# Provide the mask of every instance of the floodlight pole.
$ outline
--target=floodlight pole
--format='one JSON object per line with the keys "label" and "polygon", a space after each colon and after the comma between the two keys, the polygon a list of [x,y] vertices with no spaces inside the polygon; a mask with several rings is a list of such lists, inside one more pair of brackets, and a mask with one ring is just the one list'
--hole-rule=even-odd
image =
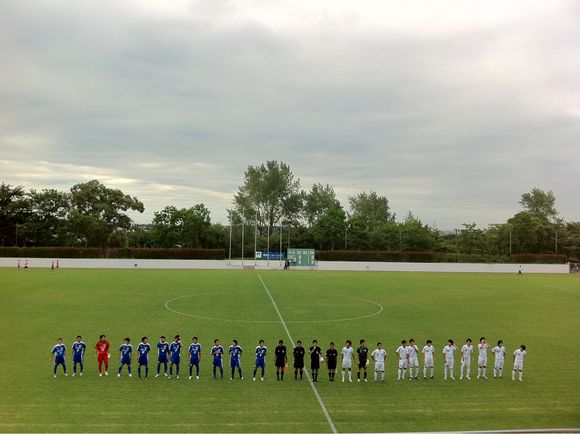
{"label": "floodlight pole", "polygon": [[244,215],[244,211],[242,208],[242,225],[241,244],[241,265],[243,269],[244,263],[244,234],[245,230],[244,221],[245,217]]}
{"label": "floodlight pole", "polygon": [[282,264],[282,242],[283,230],[283,226],[280,226],[279,228],[280,236],[280,240],[279,257],[279,265],[281,268]]}
{"label": "floodlight pole", "polygon": [[270,244],[270,227],[268,223],[267,232],[267,256],[268,254],[267,261],[267,266],[269,266],[269,262]]}
{"label": "floodlight pole", "polygon": [[255,224],[254,249],[254,258],[255,266],[257,266],[257,229],[258,231],[257,222],[257,215],[256,213],[255,220]]}
{"label": "floodlight pole", "polygon": [[230,218],[229,238],[229,254],[228,265],[232,266],[231,265],[231,261],[232,245],[232,214],[231,210],[229,210]]}

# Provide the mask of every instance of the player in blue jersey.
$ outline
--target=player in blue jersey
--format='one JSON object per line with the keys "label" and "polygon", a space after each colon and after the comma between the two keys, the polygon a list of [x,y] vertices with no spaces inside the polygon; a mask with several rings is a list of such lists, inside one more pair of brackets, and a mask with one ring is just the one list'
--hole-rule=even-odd
{"label": "player in blue jersey", "polygon": [[176,377],[178,380],[179,376],[180,354],[182,346],[182,341],[181,343],[180,335],[176,335],[173,342],[171,343],[169,351],[170,355],[170,363],[169,378],[172,378],[173,370],[174,365],[175,367]]}
{"label": "player in blue jersey", "polygon": [[241,358],[243,350],[238,344],[238,340],[232,340],[232,344],[229,348],[230,363],[231,371],[231,380],[233,380],[235,375],[235,369],[237,368],[239,373],[240,379],[244,380],[243,379],[242,371],[241,366]]}
{"label": "player in blue jersey", "polygon": [[139,356],[138,363],[138,377],[141,378],[141,367],[144,366],[145,368],[145,377],[149,377],[148,376],[149,352],[151,351],[151,347],[148,341],[148,337],[143,337],[140,344],[138,346],[137,351]]}
{"label": "player in blue jersey", "polygon": [[64,376],[67,376],[66,369],[66,363],[65,359],[66,347],[63,343],[62,338],[58,338],[56,344],[53,348],[51,352],[51,361],[54,360],[54,377],[56,378],[57,369],[58,365],[62,365],[64,374]]}
{"label": "player in blue jersey", "polygon": [[157,342],[157,374],[154,376],[158,378],[161,370],[161,366],[162,364],[164,369],[163,374],[167,377],[167,355],[169,352],[169,343],[165,340],[165,336],[161,336],[159,339],[159,342]]}
{"label": "player in blue jersey", "polygon": [[121,375],[122,369],[125,364],[128,370],[128,376],[132,378],[131,366],[133,346],[130,343],[130,339],[131,338],[127,337],[123,340],[123,344],[119,348],[120,365],[118,371],[118,377],[122,376]]}
{"label": "player in blue jersey", "polygon": [[76,337],[76,342],[74,342],[72,346],[73,360],[73,372],[72,376],[75,377],[77,370],[77,363],[80,367],[80,371],[79,375],[82,376],[84,367],[84,356],[86,349],[86,344],[82,341],[82,337],[80,335]]}
{"label": "player in blue jersey", "polygon": [[261,381],[264,381],[265,369],[265,360],[267,352],[267,348],[264,345],[264,340],[260,340],[258,345],[255,350],[256,359],[255,363],[255,367],[253,375],[253,381],[256,381],[256,375],[258,368],[261,368]]}
{"label": "player in blue jersey", "polygon": [[213,375],[216,380],[216,373],[218,367],[221,374],[221,378],[223,381],[224,373],[223,368],[222,357],[224,353],[224,348],[221,346],[219,338],[214,340],[214,345],[211,350],[213,369]]}
{"label": "player in blue jersey", "polygon": [[154,377],[159,377],[161,364],[165,365],[164,366],[164,375],[167,376],[167,366],[168,360],[169,344],[166,340],[165,336],[160,336],[160,340],[157,344],[158,352],[158,356],[157,373]]}
{"label": "player in blue jersey", "polygon": [[197,367],[196,368],[196,379],[199,379],[200,362],[201,354],[201,344],[198,343],[198,339],[195,335],[192,339],[192,342],[189,347],[190,360],[189,367],[189,379],[192,380],[193,370],[193,366]]}

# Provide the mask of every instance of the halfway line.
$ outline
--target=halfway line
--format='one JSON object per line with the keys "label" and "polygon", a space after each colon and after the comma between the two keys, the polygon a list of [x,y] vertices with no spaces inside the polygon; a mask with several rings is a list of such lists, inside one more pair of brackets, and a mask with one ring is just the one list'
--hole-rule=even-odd
{"label": "halfway line", "polygon": [[[308,369],[304,368],[311,387],[325,416],[328,423],[332,432],[336,434],[338,432],[332,419],[310,376]],[[258,272],[258,276],[278,315],[279,318],[291,342],[293,347],[296,345],[285,322],[278,307],[269,290],[267,286],[263,280],[260,274]]]}

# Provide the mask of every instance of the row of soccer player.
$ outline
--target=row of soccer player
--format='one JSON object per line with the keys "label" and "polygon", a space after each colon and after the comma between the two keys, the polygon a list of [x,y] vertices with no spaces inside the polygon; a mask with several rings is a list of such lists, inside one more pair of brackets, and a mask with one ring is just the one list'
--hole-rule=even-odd
{"label": "row of soccer player", "polygon": [[[355,365],[358,382],[362,381],[367,382],[367,368],[372,358],[374,362],[374,381],[385,381],[385,363],[387,354],[381,342],[377,343],[376,348],[371,352],[362,338],[356,351],[348,339],[341,351],[342,382],[352,382],[352,370]],[[304,359],[307,351],[310,358],[311,381],[317,382],[321,363],[326,363],[328,371],[329,381],[334,381],[338,362],[339,354],[334,342],[330,342],[328,349],[324,352],[315,339],[307,350],[299,339],[292,352],[295,379],[303,379]],[[175,377],[179,378],[181,355],[183,344],[178,334],[171,343],[167,342],[165,336],[161,336],[157,345],[157,372],[155,376],[159,377],[163,367],[163,375],[172,379],[175,369]],[[413,338],[408,343],[405,339],[395,351],[398,361],[397,380],[405,380],[407,373],[409,380],[419,379],[419,350]],[[95,346],[98,363],[99,376],[108,375],[111,345],[102,334]],[[277,380],[283,381],[284,375],[288,368],[288,351],[281,339],[274,350],[274,362]],[[151,346],[147,337],[143,337],[137,348],[138,358],[138,375],[148,377]],[[423,356],[423,379],[434,379],[435,349],[431,340],[427,340],[421,352]],[[202,348],[195,335],[188,349],[189,357],[189,379],[193,379],[193,371],[195,367],[195,377],[199,379]],[[223,358],[226,350],[216,338],[210,352],[214,378],[224,378]],[[132,367],[133,347],[128,336],[119,347],[119,358],[118,377],[126,365],[128,376],[132,376]],[[239,376],[243,380],[241,361],[243,350],[236,339],[228,348],[229,364],[233,381],[237,369]],[[79,367],[79,375],[83,375],[84,357],[87,346],[79,335],[72,345],[73,361],[73,377]],[[461,349],[460,379],[470,379],[471,359],[474,349],[469,337]],[[453,340],[449,339],[442,352],[444,360],[444,378],[454,379],[454,355],[457,350]],[[268,352],[264,340],[260,340],[255,350],[254,382],[258,371],[263,382],[265,374],[266,358]],[[66,377],[66,346],[59,337],[51,352],[54,363],[54,377],[60,364]],[[495,357],[493,374],[494,378],[502,378],[506,351],[500,339],[491,351]],[[478,345],[478,378],[487,379],[487,354],[489,345],[483,336]],[[526,348],[524,344],[513,352],[513,362],[512,381],[519,373],[519,380],[523,381],[522,377]]]}

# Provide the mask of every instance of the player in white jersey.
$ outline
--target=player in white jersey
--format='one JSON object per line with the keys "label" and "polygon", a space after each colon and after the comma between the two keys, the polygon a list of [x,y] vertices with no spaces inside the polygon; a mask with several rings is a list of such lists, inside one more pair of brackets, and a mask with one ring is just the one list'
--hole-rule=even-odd
{"label": "player in white jersey", "polygon": [[352,342],[349,340],[347,340],[341,352],[342,362],[342,382],[345,382],[345,375],[348,370],[348,378],[349,382],[352,382],[352,367],[354,354],[354,350],[352,346]]}
{"label": "player in white jersey", "polygon": [[435,350],[432,344],[432,340],[427,340],[425,346],[423,347],[422,352],[424,355],[424,370],[423,368],[424,379],[428,378],[427,377],[427,369],[430,368],[430,378],[433,379],[434,375],[434,354]]}
{"label": "player in white jersey", "polygon": [[[408,361],[409,373],[409,380],[415,379],[419,379],[419,369],[418,354],[419,350],[415,343],[414,339],[409,339],[408,351],[409,357]],[[413,368],[415,368],[415,373],[413,376]]]}
{"label": "player in white jersey", "polygon": [[409,356],[408,349],[406,344],[406,340],[402,340],[402,345],[397,348],[396,351],[399,360],[398,367],[398,380],[403,379],[404,381],[408,363]]}
{"label": "player in white jersey", "polygon": [[446,380],[449,372],[451,379],[455,380],[453,372],[454,368],[454,353],[457,349],[452,339],[448,339],[448,344],[444,347],[443,351],[444,357],[444,379]]}
{"label": "player in white jersey", "polygon": [[460,376],[460,380],[463,379],[464,369],[466,370],[466,378],[470,380],[470,374],[471,356],[473,352],[472,340],[469,338],[467,338],[466,342],[461,349],[461,357]]}
{"label": "player in white jersey", "polygon": [[526,356],[526,345],[522,345],[514,352],[513,359],[514,363],[514,367],[512,373],[512,380],[515,381],[515,377],[516,371],[519,371],[519,381],[523,381],[522,377],[524,364],[524,360]]}
{"label": "player in white jersey", "polygon": [[486,373],[487,361],[487,354],[488,344],[485,337],[481,337],[478,346],[478,353],[479,351],[478,360],[478,379],[481,378],[487,379]]}
{"label": "player in white jersey", "polygon": [[380,377],[381,382],[385,382],[385,362],[387,354],[386,353],[381,342],[378,342],[376,347],[371,354],[371,356],[375,363],[374,376],[374,381],[377,382],[379,373],[381,378]]}
{"label": "player in white jersey", "polygon": [[505,356],[505,349],[503,345],[503,341],[498,339],[497,346],[492,349],[492,353],[495,355],[494,374],[494,378],[502,378]]}

